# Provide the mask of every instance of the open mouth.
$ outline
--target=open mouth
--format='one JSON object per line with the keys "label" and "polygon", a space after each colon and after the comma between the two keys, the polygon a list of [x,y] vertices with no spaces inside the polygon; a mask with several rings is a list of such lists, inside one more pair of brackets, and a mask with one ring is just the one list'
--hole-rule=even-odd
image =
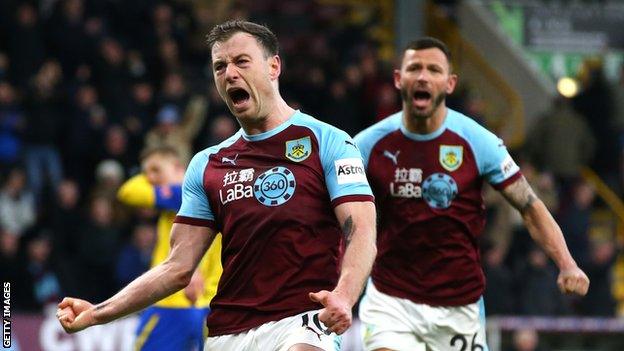
{"label": "open mouth", "polygon": [[415,103],[417,107],[426,107],[426,106],[430,101],[432,96],[430,92],[424,91],[416,91],[413,95],[413,102]]}
{"label": "open mouth", "polygon": [[232,88],[227,91],[227,92],[234,106],[239,106],[243,104],[249,100],[250,99],[250,95],[247,91],[242,88]]}

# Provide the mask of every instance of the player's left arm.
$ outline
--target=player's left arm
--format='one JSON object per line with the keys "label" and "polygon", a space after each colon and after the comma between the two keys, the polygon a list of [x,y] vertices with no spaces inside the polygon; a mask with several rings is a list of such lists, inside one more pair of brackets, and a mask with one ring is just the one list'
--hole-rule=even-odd
{"label": "player's left arm", "polygon": [[350,326],[352,322],[351,309],[358,299],[369,275],[376,256],[376,210],[373,202],[364,201],[360,202],[346,202],[335,207],[335,213],[341,226],[346,248],[342,263],[341,273],[336,287],[330,292],[325,290],[315,293],[310,293],[310,299],[322,303],[325,307],[319,315],[319,319],[328,327],[328,331],[338,334],[344,333]]}
{"label": "player's left arm", "polygon": [[500,191],[510,204],[516,208],[521,214],[524,222],[531,236],[557,265],[560,271],[557,281],[560,290],[565,293],[574,293],[580,295],[586,295],[589,285],[589,280],[585,273],[579,268],[568,250],[564,237],[560,228],[544,204],[537,196],[525,178],[523,175]]}

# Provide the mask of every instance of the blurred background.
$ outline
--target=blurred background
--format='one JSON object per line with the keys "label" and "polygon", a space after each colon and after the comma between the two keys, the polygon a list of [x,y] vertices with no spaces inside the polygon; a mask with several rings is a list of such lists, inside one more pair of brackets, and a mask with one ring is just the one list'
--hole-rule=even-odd
{"label": "blurred background", "polygon": [[[231,136],[239,127],[215,90],[205,36],[214,24],[237,17],[267,24],[278,36],[284,63],[279,88],[289,104],[353,134],[400,109],[400,99],[391,81],[395,58],[407,42],[423,35],[435,36],[449,44],[460,83],[447,105],[472,117],[504,139],[523,172],[559,222],[574,256],[593,282],[586,298],[568,298],[557,293],[556,266],[533,244],[518,215],[494,190],[487,188],[488,225],[482,239],[482,258],[488,281],[485,297],[490,350],[624,350],[624,225],[623,182],[624,126],[624,1],[503,0],[457,1],[395,0],[135,0],[1,0],[0,5],[0,276],[11,283],[11,314],[14,350],[130,350],[136,319],[129,318],[110,325],[93,328],[73,336],[64,335],[54,316],[55,305],[65,294],[100,302],[147,269],[155,238],[154,211],[128,211],[114,200],[117,188],[125,179],[139,172],[138,154],[145,145],[173,144],[188,162],[193,153]],[[359,350],[356,330],[345,340],[346,350]]]}

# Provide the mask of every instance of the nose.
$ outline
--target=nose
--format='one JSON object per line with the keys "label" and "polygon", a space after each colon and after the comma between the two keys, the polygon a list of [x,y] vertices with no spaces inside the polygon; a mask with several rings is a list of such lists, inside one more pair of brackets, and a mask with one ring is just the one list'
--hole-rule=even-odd
{"label": "nose", "polygon": [[226,81],[231,82],[232,82],[239,78],[238,70],[237,69],[236,65],[232,64],[233,63],[228,63],[225,70],[225,75]]}
{"label": "nose", "polygon": [[420,70],[417,76],[417,80],[420,82],[425,82],[429,80],[429,75],[427,71],[427,70],[422,69],[424,70]]}

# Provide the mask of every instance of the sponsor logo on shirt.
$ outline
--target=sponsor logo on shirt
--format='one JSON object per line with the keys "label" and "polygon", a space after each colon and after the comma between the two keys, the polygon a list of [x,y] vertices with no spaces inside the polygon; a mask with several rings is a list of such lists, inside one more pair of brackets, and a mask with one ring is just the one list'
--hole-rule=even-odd
{"label": "sponsor logo on shirt", "polygon": [[285,142],[285,156],[292,161],[299,162],[303,161],[309,157],[312,152],[312,146],[311,141],[309,136],[302,138]]}
{"label": "sponsor logo on shirt", "polygon": [[393,162],[395,166],[398,164],[398,157],[400,153],[400,150],[398,150],[394,153],[389,152],[391,151],[385,150],[384,149],[383,156],[384,156],[388,158]]}
{"label": "sponsor logo on shirt", "polygon": [[500,167],[502,173],[505,179],[512,175],[516,173],[519,169],[519,168],[510,155],[506,155],[508,156],[501,162]]}
{"label": "sponsor logo on shirt", "polygon": [[356,144],[351,140],[345,140],[345,144],[350,145],[359,150]]}
{"label": "sponsor logo on shirt", "polygon": [[440,145],[439,160],[443,168],[450,172],[457,170],[461,165],[463,161],[463,146],[459,145]]}
{"label": "sponsor logo on shirt", "polygon": [[335,160],[335,167],[337,179],[338,184],[359,183],[366,183],[367,180],[362,160],[359,158],[347,158],[343,159]]}
{"label": "sponsor logo on shirt", "polygon": [[277,166],[261,174],[254,183],[253,190],[255,198],[262,204],[266,206],[278,206],[283,204],[290,200],[294,194],[296,189],[296,183],[294,174],[287,167]]}
{"label": "sponsor logo on shirt", "polygon": [[233,170],[226,173],[223,178],[223,187],[219,191],[219,196],[222,203],[224,205],[233,201],[252,197],[253,193],[251,184],[244,184],[253,181],[255,170],[252,168],[247,168],[239,171]]}
{"label": "sponsor logo on shirt", "polygon": [[395,173],[394,182],[390,182],[389,189],[390,195],[394,197],[407,198],[422,198],[422,190],[420,184],[422,181],[422,177],[423,173],[421,168],[407,168],[401,167],[395,169]]}
{"label": "sponsor logo on shirt", "polygon": [[451,176],[443,173],[435,173],[426,178],[423,184],[423,197],[429,206],[434,209],[445,209],[450,207],[453,200],[457,195],[458,191],[457,183],[455,181]]}
{"label": "sponsor logo on shirt", "polygon": [[238,154],[236,154],[233,158],[223,157],[222,156],[222,161],[221,161],[223,164],[228,163],[232,165],[236,165],[236,160],[238,156]]}

